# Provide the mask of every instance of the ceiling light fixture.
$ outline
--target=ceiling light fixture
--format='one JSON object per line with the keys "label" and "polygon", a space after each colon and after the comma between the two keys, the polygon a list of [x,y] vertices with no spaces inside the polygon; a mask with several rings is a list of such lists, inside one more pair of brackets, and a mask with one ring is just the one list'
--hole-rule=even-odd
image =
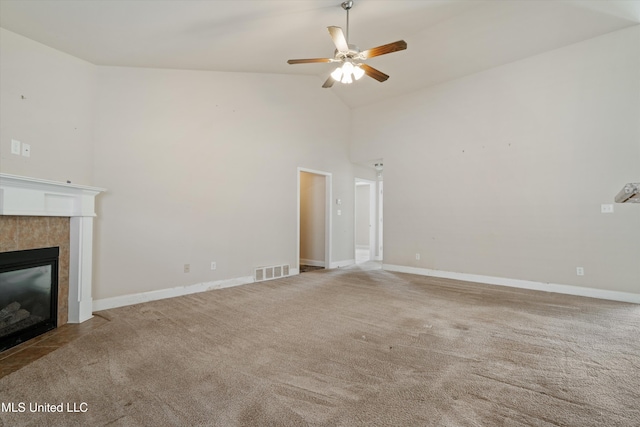
{"label": "ceiling light fixture", "polygon": [[351,84],[354,80],[358,80],[364,76],[365,72],[360,66],[360,64],[353,65],[353,63],[349,61],[345,61],[342,67],[338,67],[331,73],[331,77],[336,81],[338,81],[344,84]]}
{"label": "ceiling light fixture", "polygon": [[353,0],[345,1],[341,4],[342,8],[347,12],[347,19],[346,36],[341,27],[333,26],[327,27],[330,35],[336,48],[334,54],[334,58],[325,58],[291,59],[287,61],[290,64],[321,63],[339,63],[338,68],[334,69],[322,86],[324,88],[331,88],[335,82],[340,82],[344,84],[349,84],[356,80],[362,78],[365,74],[374,79],[380,82],[386,81],[390,76],[362,62],[368,59],[379,56],[407,49],[407,44],[403,39],[395,42],[362,51],[356,45],[348,43],[349,35],[349,11],[353,6]]}

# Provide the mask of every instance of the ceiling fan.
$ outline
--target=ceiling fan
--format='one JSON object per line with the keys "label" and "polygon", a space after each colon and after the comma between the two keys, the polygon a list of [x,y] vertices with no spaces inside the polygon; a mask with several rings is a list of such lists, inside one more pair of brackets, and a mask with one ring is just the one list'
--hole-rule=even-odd
{"label": "ceiling fan", "polygon": [[319,63],[339,63],[341,65],[333,71],[322,87],[329,88],[337,81],[346,84],[351,84],[354,80],[358,80],[365,74],[380,82],[386,81],[390,76],[362,62],[368,59],[378,56],[407,49],[407,43],[403,40],[398,41],[366,50],[362,52],[356,45],[348,43],[349,31],[349,11],[353,6],[353,0],[342,2],[341,6],[347,12],[347,25],[346,38],[341,27],[334,26],[329,26],[328,29],[330,35],[336,48],[333,58],[291,59],[287,61],[290,64]]}

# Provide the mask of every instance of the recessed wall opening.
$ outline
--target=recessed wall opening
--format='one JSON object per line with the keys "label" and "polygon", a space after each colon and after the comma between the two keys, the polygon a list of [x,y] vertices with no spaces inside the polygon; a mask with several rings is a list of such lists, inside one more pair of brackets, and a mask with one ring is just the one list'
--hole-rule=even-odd
{"label": "recessed wall opening", "polygon": [[44,248],[0,253],[0,352],[8,349],[57,327],[59,247]]}

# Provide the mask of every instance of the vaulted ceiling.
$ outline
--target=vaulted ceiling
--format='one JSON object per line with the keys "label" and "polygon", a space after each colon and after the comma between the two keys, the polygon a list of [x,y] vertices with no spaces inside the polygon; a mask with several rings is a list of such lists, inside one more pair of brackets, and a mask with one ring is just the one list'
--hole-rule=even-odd
{"label": "vaulted ceiling", "polygon": [[408,50],[369,59],[367,63],[390,75],[390,79],[383,84],[366,77],[351,85],[335,84],[332,89],[322,89],[321,85],[335,66],[331,64],[288,65],[285,61],[292,58],[332,57],[334,48],[326,28],[332,25],[346,27],[346,15],[339,0],[166,0],[0,0],[0,26],[14,32],[97,65],[185,69],[317,76],[317,90],[332,90],[350,107],[366,105],[444,82],[640,23],[640,1],[479,0],[355,0],[350,15],[350,42],[364,49],[403,39],[408,43]]}

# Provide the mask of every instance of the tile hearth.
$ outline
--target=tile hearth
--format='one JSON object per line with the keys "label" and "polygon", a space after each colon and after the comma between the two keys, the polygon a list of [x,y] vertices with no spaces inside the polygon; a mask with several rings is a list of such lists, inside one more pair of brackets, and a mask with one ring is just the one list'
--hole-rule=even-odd
{"label": "tile hearth", "polygon": [[109,322],[109,320],[98,315],[94,315],[91,319],[79,324],[66,324],[7,350],[0,353],[0,379],[22,368],[56,350],[102,326]]}

